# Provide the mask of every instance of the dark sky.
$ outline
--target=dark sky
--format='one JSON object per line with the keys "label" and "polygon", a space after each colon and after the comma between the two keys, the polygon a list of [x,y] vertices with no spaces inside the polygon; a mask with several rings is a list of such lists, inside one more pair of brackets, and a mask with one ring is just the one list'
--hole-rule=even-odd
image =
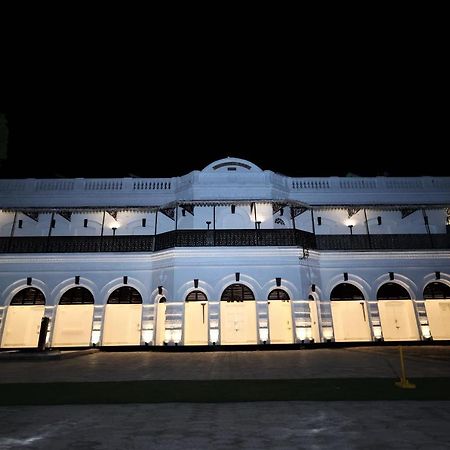
{"label": "dark sky", "polygon": [[[448,113],[448,72],[446,66],[445,26],[437,26],[438,18],[433,12],[427,28],[422,28],[422,10],[417,11],[418,20],[406,20],[404,11],[374,14],[373,20],[349,18],[346,26],[338,20],[330,30],[320,14],[313,18],[303,17],[300,25],[296,15],[283,14],[280,30],[272,29],[272,8],[267,10],[270,20],[257,20],[253,7],[249,16],[240,14],[220,27],[216,21],[205,21],[208,32],[187,22],[188,30],[178,30],[178,22],[186,22],[182,14],[175,25],[172,13],[166,18],[170,25],[165,33],[147,37],[147,27],[131,27],[130,33],[117,33],[115,21],[111,22],[111,33],[98,33],[96,20],[94,26],[96,39],[80,40],[77,32],[65,42],[65,52],[47,53],[43,49],[53,46],[53,36],[49,36],[51,45],[37,45],[34,54],[36,65],[27,59],[27,67],[42,67],[24,80],[14,79],[3,86],[0,107],[8,116],[10,132],[9,159],[0,169],[1,177],[119,177],[131,174],[144,177],[180,176],[228,155],[248,159],[263,168],[291,176],[345,176],[348,172],[363,176],[389,175],[393,176],[450,175],[450,165],[443,160],[449,153]],[[311,19],[317,25],[310,28],[302,26]]]}
{"label": "dark sky", "polygon": [[290,176],[344,176],[349,173],[365,176],[388,175],[395,176],[450,175],[449,165],[439,161],[448,150],[448,138],[443,129],[443,120],[436,115],[431,118],[418,111],[406,112],[405,108],[389,111],[368,112],[367,107],[349,113],[335,108],[325,112],[310,110],[311,114],[250,108],[242,110],[222,110],[164,112],[158,117],[148,112],[106,111],[76,113],[72,111],[7,113],[9,136],[8,159],[1,169],[1,177],[117,177],[133,175],[145,177],[178,176],[203,167],[217,159],[232,156],[248,159],[261,167]]}
{"label": "dark sky", "polygon": [[144,70],[143,66],[125,74],[103,66],[88,72],[71,64],[67,83],[53,84],[51,79],[34,89],[41,96],[28,104],[20,104],[20,111],[8,109],[15,98],[1,106],[7,116],[10,131],[9,157],[0,170],[1,177],[119,177],[133,175],[144,177],[181,176],[228,155],[247,159],[265,169],[291,176],[344,176],[349,173],[364,176],[388,175],[393,176],[450,175],[450,165],[443,160],[449,153],[449,139],[445,92],[447,84],[443,64],[420,39],[416,42],[380,45],[378,41],[364,52],[349,51],[345,55],[340,47],[328,49],[328,54],[312,53],[299,62],[293,58],[292,48],[280,55],[278,49],[269,57],[262,46],[257,60],[252,60],[250,49],[241,50],[240,57],[226,60],[222,53],[215,59],[190,59],[188,48],[182,52],[184,59],[160,60]]}

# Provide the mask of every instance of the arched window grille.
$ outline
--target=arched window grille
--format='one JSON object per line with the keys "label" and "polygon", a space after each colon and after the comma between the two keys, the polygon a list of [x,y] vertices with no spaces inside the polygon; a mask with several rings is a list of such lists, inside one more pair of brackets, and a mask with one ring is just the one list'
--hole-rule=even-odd
{"label": "arched window grille", "polygon": [[36,288],[29,287],[24,289],[23,289],[14,295],[13,299],[11,301],[11,305],[17,306],[24,305],[22,306],[31,305],[45,305],[45,298],[44,294],[40,290]]}
{"label": "arched window grille", "polygon": [[360,289],[352,284],[348,283],[341,283],[334,287],[330,295],[330,300],[364,300],[364,296]]}
{"label": "arched window grille", "polygon": [[448,285],[441,282],[433,282],[428,284],[425,288],[423,292],[423,299],[450,299],[450,288]]}
{"label": "arched window grille", "polygon": [[59,302],[60,305],[89,304],[94,304],[94,298],[91,292],[87,289],[83,287],[74,287],[65,292],[62,296]]}
{"label": "arched window grille", "polygon": [[409,294],[405,288],[397,283],[389,282],[384,284],[378,289],[377,296],[377,300],[386,300],[405,299],[409,299],[411,298]]}
{"label": "arched window grille", "polygon": [[206,301],[208,300],[206,296],[203,292],[198,290],[193,290],[195,291],[191,291],[187,296],[185,301],[187,302],[192,301]]}
{"label": "arched window grille", "polygon": [[268,300],[290,300],[290,298],[288,294],[285,290],[281,289],[275,289],[271,291],[268,296]]}
{"label": "arched window grille", "polygon": [[223,292],[221,297],[221,301],[242,301],[255,300],[253,292],[246,286],[242,284],[236,283],[227,287]]}
{"label": "arched window grille", "polygon": [[128,286],[123,286],[118,288],[112,292],[108,299],[108,304],[142,304],[142,298],[139,292],[135,288]]}

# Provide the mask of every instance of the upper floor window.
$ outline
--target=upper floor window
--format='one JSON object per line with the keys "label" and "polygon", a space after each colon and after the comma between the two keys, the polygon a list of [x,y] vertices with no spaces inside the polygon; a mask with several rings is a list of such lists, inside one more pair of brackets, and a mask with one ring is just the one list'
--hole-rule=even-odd
{"label": "upper floor window", "polygon": [[11,305],[45,305],[45,297],[43,293],[38,289],[30,287],[23,289],[14,295],[13,299],[11,301]]}
{"label": "upper floor window", "polygon": [[118,288],[112,292],[108,299],[108,304],[142,304],[142,298],[139,292],[135,288],[128,286],[123,286]]}
{"label": "upper floor window", "polygon": [[227,287],[222,294],[221,301],[238,301],[251,300],[255,300],[253,292],[246,286],[242,284],[236,283]]}

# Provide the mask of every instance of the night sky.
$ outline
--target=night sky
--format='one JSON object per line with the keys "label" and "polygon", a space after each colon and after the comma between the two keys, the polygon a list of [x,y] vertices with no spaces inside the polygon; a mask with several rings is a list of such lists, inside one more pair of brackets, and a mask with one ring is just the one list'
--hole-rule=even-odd
{"label": "night sky", "polygon": [[[345,176],[350,173],[362,176],[388,175],[393,176],[450,175],[450,165],[442,160],[449,154],[447,69],[442,55],[446,54],[445,27],[435,26],[435,14],[430,21],[430,29],[424,29],[413,20],[405,20],[403,9],[399,15],[384,14],[382,21],[351,20],[348,29],[337,20],[337,29],[330,33],[320,15],[313,18],[319,26],[311,35],[299,25],[297,16],[293,14],[291,27],[284,26],[277,34],[263,21],[255,20],[254,15],[236,18],[217,31],[216,21],[206,21],[211,29],[206,33],[188,26],[189,30],[169,39],[169,35],[177,28],[168,17],[171,27],[161,39],[133,39],[134,34],[146,33],[138,27],[130,36],[115,32],[82,44],[76,37],[56,59],[50,51],[49,60],[58,70],[37,72],[16,90],[13,83],[4,87],[1,108],[7,115],[10,130],[9,157],[0,169],[0,177],[114,177],[131,176],[152,177],[181,176],[226,156],[248,159],[262,168],[290,176]],[[40,65],[45,65],[40,47],[35,53]],[[19,101],[19,91],[28,103]]]}
{"label": "night sky", "polygon": [[309,103],[304,107],[262,101],[244,104],[220,103],[216,105],[201,104],[195,109],[185,105],[172,105],[140,111],[125,109],[63,110],[6,112],[9,130],[8,158],[0,169],[1,178],[86,177],[122,177],[126,176],[161,177],[181,176],[193,170],[200,170],[213,161],[228,156],[248,159],[262,168],[290,176],[345,176],[349,173],[362,176],[417,176],[421,175],[450,176],[450,165],[443,162],[442,158],[448,151],[449,143],[443,116],[429,108],[426,101],[419,102],[405,97],[390,99],[389,108],[383,106],[388,98],[374,94],[369,101],[362,102],[353,94],[346,107],[342,108],[343,97],[327,103]]}
{"label": "night sky", "polygon": [[[222,71],[220,77],[201,78],[197,72],[181,79],[163,72],[145,89],[149,82],[145,75],[139,78],[129,75],[115,91],[111,85],[99,83],[95,75],[84,80],[77,90],[75,82],[60,93],[56,87],[43,91],[38,104],[45,104],[45,108],[32,108],[28,105],[8,110],[9,104],[1,105],[8,121],[9,133],[8,159],[1,165],[0,174],[2,178],[85,177],[162,177],[181,176],[193,170],[200,170],[215,160],[229,156],[247,159],[262,168],[290,176],[345,176],[349,174],[364,176],[450,176],[450,165],[442,160],[449,152],[449,137],[446,117],[439,106],[443,82],[441,69],[428,65],[426,73],[409,66],[411,55],[404,62],[393,51],[391,60],[383,59],[384,65],[377,70],[369,56],[339,74],[328,74],[329,67],[322,64],[317,72],[310,71],[306,78],[298,78],[292,66],[277,74],[271,72],[264,76],[254,70],[245,73],[223,72],[223,68],[215,67],[216,72]],[[118,75],[112,82],[120,81]]]}

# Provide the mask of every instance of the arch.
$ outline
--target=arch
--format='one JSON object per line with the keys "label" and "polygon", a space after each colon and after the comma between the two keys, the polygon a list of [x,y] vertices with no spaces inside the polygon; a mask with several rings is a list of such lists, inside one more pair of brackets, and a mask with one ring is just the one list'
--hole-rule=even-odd
{"label": "arch", "polygon": [[445,283],[437,281],[432,281],[426,285],[423,292],[423,296],[431,334],[434,340],[446,340],[450,339],[450,286]]}
{"label": "arch", "polygon": [[199,290],[195,290],[193,291],[192,291],[187,295],[185,300],[186,302],[193,301],[208,301],[208,299],[204,292],[203,292]]}
{"label": "arch", "polygon": [[377,300],[410,300],[411,296],[405,288],[399,284],[394,282],[388,282],[379,287],[377,294]]}
{"label": "arch", "polygon": [[45,305],[46,301],[45,297],[42,291],[36,288],[32,287],[28,287],[21,290],[14,295],[12,299],[10,304],[13,306],[28,305]]}
{"label": "arch", "polygon": [[76,286],[71,288],[64,292],[60,299],[56,309],[55,320],[52,336],[52,347],[71,347],[88,346],[91,344],[92,330],[92,326],[94,311],[94,297],[91,291],[84,287],[80,286]]}
{"label": "arch", "polygon": [[108,298],[104,313],[102,333],[102,346],[133,345],[139,345],[141,340],[141,328],[143,303],[141,294],[134,287],[128,286],[122,286],[112,291]]}
{"label": "arch", "polygon": [[183,325],[184,335],[184,345],[207,345],[209,338],[209,315],[208,300],[206,294],[199,290],[192,290],[186,297],[184,307],[184,321]]}
{"label": "arch", "polygon": [[358,287],[350,283],[340,283],[333,288],[330,294],[332,322],[333,323],[334,337],[336,342],[344,342],[371,341],[372,338],[368,310],[364,295]]}
{"label": "arch", "polygon": [[406,288],[399,283],[395,282],[387,282],[380,286],[377,291],[378,308],[383,338],[386,341],[399,341],[420,340],[419,331],[414,304],[409,293]]}
{"label": "arch", "polygon": [[134,288],[130,286],[123,286],[114,290],[110,295],[107,301],[108,304],[141,304],[143,303],[141,294]]}
{"label": "arch", "polygon": [[257,314],[255,297],[253,291],[246,285],[239,283],[234,283],[225,288],[221,296],[220,307],[220,341],[222,345],[235,344],[256,344],[258,340]]}
{"label": "arch", "polygon": [[235,301],[247,301],[256,300],[253,292],[250,288],[243,284],[239,283],[235,283],[228,286],[223,292],[221,296],[221,301],[228,301],[226,302]]}
{"label": "arch", "polygon": [[155,345],[161,345],[165,344],[165,334],[166,316],[167,300],[165,296],[160,296],[159,298],[155,298],[156,308],[155,314],[154,335],[154,339]]}
{"label": "arch", "polygon": [[13,297],[6,311],[6,317],[3,318],[3,333],[1,338],[0,347],[5,348],[36,348],[40,332],[42,318],[45,313],[45,297],[42,291],[34,287],[27,287],[18,291]]}
{"label": "arch", "polygon": [[354,285],[350,283],[340,283],[333,288],[330,294],[330,300],[364,300],[364,296],[362,292],[359,288]]}
{"label": "arch", "polygon": [[425,300],[438,299],[450,299],[450,286],[444,283],[435,281],[426,285],[423,292],[423,297]]}
{"label": "arch", "polygon": [[255,172],[262,172],[262,169],[253,163],[249,161],[243,159],[231,157],[228,157],[223,159],[215,161],[211,163],[202,170],[202,172],[225,172],[229,170],[242,172],[246,172],[250,171]]}
{"label": "arch", "polygon": [[292,314],[292,308],[289,295],[285,290],[277,288],[271,291],[268,296],[268,310],[269,332],[270,343],[276,343],[289,344],[294,342],[294,333],[295,329]]}
{"label": "arch", "polygon": [[284,290],[282,289],[274,289],[269,293],[268,298],[268,300],[290,300],[289,294]]}
{"label": "arch", "polygon": [[64,305],[85,304],[94,304],[95,302],[93,294],[86,288],[78,286],[69,289],[60,297],[59,305]]}

